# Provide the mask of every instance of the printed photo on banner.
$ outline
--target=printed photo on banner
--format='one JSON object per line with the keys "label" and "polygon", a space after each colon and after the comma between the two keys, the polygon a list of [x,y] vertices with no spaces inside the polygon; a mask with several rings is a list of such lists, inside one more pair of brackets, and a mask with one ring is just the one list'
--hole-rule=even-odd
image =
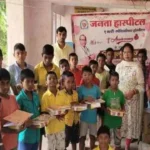
{"label": "printed photo on banner", "polygon": [[131,43],[136,48],[135,54],[139,49],[146,48],[148,49],[148,54],[150,57],[150,51],[148,48],[148,46],[150,42],[150,13],[148,12],[144,12],[142,13],[97,13],[73,14],[72,17],[72,25],[73,37],[73,41],[75,45],[75,51],[77,54],[79,58],[79,65],[87,65],[91,59],[96,59],[96,57],[98,53],[104,51],[104,53],[106,49],[110,47],[114,49],[115,53],[115,60],[116,64],[119,58],[119,51],[122,46],[126,43]]}

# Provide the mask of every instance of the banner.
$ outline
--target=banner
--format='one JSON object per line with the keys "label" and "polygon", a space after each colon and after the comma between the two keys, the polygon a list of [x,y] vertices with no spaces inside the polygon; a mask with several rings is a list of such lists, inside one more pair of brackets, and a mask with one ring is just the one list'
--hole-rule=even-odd
{"label": "banner", "polygon": [[95,59],[98,53],[105,50],[110,47],[114,49],[115,51],[115,59],[119,59],[119,53],[118,53],[121,47],[126,43],[130,43],[134,46],[135,50],[135,56],[137,53],[136,49],[137,50],[141,49],[142,48],[147,48],[148,52],[149,57],[150,56],[149,52],[150,44],[150,13],[146,12],[142,12],[144,13],[102,13],[80,14],[73,14],[72,17],[72,24],[73,40],[75,44],[75,51],[77,54],[79,58],[79,65],[87,65],[90,59]]}

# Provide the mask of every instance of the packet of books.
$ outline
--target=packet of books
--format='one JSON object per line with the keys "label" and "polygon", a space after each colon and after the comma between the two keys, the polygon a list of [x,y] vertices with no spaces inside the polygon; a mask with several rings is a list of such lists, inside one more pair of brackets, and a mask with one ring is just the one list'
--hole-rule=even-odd
{"label": "packet of books", "polygon": [[63,115],[67,112],[66,111],[71,109],[71,106],[58,106],[54,107],[50,107],[47,109],[48,111],[51,116]]}
{"label": "packet of books", "polygon": [[125,112],[125,111],[115,109],[111,109],[109,108],[110,115],[113,116],[123,117]]}
{"label": "packet of books", "polygon": [[72,111],[80,111],[78,112],[83,111],[87,109],[87,104],[78,104],[74,105],[70,108],[74,110]]}
{"label": "packet of books", "polygon": [[37,117],[32,120],[32,125],[31,126],[35,128],[42,128],[46,126],[49,122],[51,120],[55,118],[47,114],[43,114]]}
{"label": "packet of books", "polygon": [[96,108],[100,108],[102,103],[105,103],[105,101],[101,99],[96,99],[98,100],[88,100],[84,102],[87,104],[88,104],[88,108],[92,109]]}

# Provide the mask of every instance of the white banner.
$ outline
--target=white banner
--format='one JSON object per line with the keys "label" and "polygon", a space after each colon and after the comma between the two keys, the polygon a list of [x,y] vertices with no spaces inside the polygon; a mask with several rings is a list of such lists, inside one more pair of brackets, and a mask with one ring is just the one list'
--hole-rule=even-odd
{"label": "white banner", "polygon": [[[91,59],[95,59],[97,54],[101,51],[103,51],[110,47],[114,49],[115,51],[115,59],[119,59],[119,55],[117,51],[126,43],[130,43],[134,46],[135,50],[139,50],[139,49],[143,48],[147,48],[149,51],[150,45],[150,13],[146,12],[142,13],[103,13],[81,14],[73,14],[72,17],[72,22],[73,40],[75,44],[75,51],[77,54],[79,58],[79,65],[83,65],[88,64],[89,60]],[[136,54],[137,51],[135,51],[135,56]]]}

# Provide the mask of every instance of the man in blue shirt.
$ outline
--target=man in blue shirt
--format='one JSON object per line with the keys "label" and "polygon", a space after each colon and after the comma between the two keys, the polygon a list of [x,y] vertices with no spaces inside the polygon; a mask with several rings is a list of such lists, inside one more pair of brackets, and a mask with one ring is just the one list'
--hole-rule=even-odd
{"label": "man in blue shirt", "polygon": [[[87,109],[81,113],[81,116],[80,121],[81,119],[80,126],[80,148],[81,150],[85,148],[85,141],[88,129],[89,129],[90,137],[90,146],[92,150],[95,146],[95,142],[97,130],[97,110],[95,109]],[[80,86],[78,90],[78,93],[80,102],[90,101],[97,100],[99,97],[100,99],[100,90],[98,86],[92,84],[92,79],[93,77],[91,68],[88,66],[84,66],[82,70],[82,76],[84,85]]]}
{"label": "man in blue shirt", "polygon": [[[33,115],[31,118],[32,119],[38,117],[40,114],[40,103],[39,98],[37,94],[38,93],[33,92],[34,86],[34,73],[29,69],[25,69],[21,71],[21,81],[23,89],[21,90],[19,94],[16,98],[21,110],[34,114]],[[38,150],[38,147],[40,139],[40,129],[38,129],[26,128],[26,129],[19,133],[18,146],[18,150]]]}

